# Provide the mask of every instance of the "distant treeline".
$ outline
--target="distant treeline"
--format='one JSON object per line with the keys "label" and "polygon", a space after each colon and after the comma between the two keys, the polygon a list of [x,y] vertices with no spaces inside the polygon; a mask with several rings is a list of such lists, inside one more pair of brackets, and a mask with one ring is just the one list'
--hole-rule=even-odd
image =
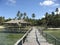
{"label": "distant treeline", "polygon": [[56,8],[55,12],[50,13],[52,14],[48,14],[48,12],[46,12],[45,17],[46,18],[42,18],[40,21],[40,23],[48,27],[60,27],[60,13],[58,8]]}
{"label": "distant treeline", "polygon": [[[41,26],[50,27],[60,27],[60,16],[59,9],[57,7],[56,9],[53,13],[52,11],[50,15],[47,11],[44,18],[40,19],[35,19],[36,15],[35,17],[35,13],[32,13],[31,18],[29,17],[28,16],[26,12],[22,13],[19,11],[17,13],[16,17],[14,17],[13,20],[14,20],[18,19],[17,20],[23,19],[31,23],[31,25],[35,26],[33,25],[37,26]],[[0,24],[4,23],[2,22],[8,22],[6,21],[12,20],[11,18],[5,19],[6,18],[1,16],[0,19]]]}
{"label": "distant treeline", "polygon": [[52,11],[50,15],[47,11],[44,18],[40,19],[29,19],[28,21],[32,22],[32,25],[40,26],[51,27],[60,27],[60,13],[58,8],[56,8],[56,9],[53,13]]}

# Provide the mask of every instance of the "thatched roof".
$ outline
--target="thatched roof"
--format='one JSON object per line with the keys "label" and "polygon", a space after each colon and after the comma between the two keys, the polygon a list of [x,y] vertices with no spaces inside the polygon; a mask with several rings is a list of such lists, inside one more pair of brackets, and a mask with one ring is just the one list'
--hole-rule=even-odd
{"label": "thatched roof", "polygon": [[29,23],[23,20],[12,20],[4,23]]}

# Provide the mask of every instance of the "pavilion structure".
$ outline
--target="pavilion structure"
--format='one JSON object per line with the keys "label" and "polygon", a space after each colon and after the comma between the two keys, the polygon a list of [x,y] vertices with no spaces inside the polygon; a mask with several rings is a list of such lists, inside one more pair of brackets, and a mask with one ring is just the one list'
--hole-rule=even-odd
{"label": "pavilion structure", "polygon": [[21,27],[25,27],[29,25],[30,25],[30,23],[23,20],[10,20],[10,21],[3,23],[6,25],[4,26],[11,27],[15,27],[16,28]]}

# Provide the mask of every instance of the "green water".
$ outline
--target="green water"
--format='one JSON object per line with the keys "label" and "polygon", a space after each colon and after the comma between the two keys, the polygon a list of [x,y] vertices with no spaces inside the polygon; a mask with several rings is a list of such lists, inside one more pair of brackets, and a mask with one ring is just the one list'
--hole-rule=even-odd
{"label": "green water", "polygon": [[5,29],[0,29],[0,39],[0,45],[15,45],[13,44],[17,42],[16,41],[20,39],[24,34],[22,33],[7,33],[1,32],[2,31]]}

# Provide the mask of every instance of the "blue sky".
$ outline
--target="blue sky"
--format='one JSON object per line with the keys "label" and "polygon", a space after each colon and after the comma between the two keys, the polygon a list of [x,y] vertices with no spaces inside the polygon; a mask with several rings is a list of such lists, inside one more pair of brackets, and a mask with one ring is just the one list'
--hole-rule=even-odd
{"label": "blue sky", "polygon": [[18,10],[23,13],[26,12],[29,17],[31,17],[31,14],[34,13],[35,13],[36,17],[36,19],[40,19],[40,18],[44,17],[44,15],[46,12],[51,13],[53,10],[54,12],[56,8],[59,8],[60,11],[60,2],[59,4],[60,0],[0,0],[0,16],[5,16],[5,18],[10,18],[8,17],[12,18],[16,17],[17,12]]}

